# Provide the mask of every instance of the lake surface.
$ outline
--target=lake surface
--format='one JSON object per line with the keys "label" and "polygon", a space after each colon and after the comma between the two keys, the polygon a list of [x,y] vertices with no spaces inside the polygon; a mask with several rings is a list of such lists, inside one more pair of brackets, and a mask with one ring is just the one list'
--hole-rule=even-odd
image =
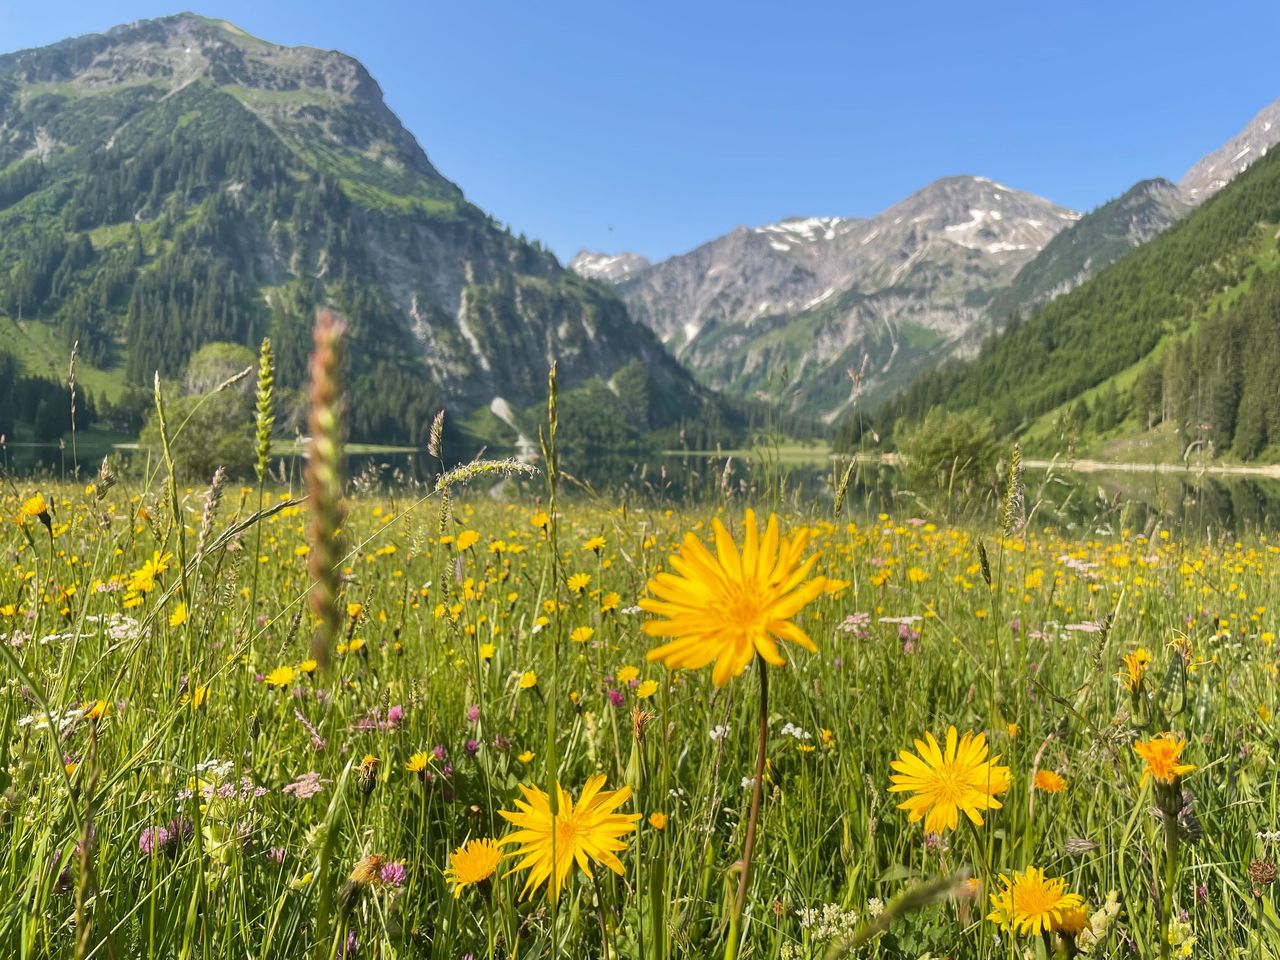
{"label": "lake surface", "polygon": [[[1034,523],[1082,535],[1131,529],[1150,532],[1163,527],[1198,536],[1280,532],[1280,477],[1208,471],[1162,472],[1131,464],[1115,468],[1084,461],[1079,472],[1068,465],[1032,461],[1025,475],[1025,508]],[[615,502],[683,504],[728,501],[770,510],[786,505],[833,516],[836,493],[848,460],[833,460],[822,447],[792,446],[751,450],[649,454],[601,453],[564,464],[568,495],[598,496]],[[886,513],[945,521],[959,521],[989,515],[1000,494],[994,488],[955,495],[910,489],[894,464],[869,459],[855,463],[844,498],[842,516],[854,520]],[[363,486],[430,486],[438,466],[422,453],[406,448],[353,446],[348,457],[347,476]],[[12,474],[71,479],[74,475],[71,446],[6,447],[4,464]],[[128,458],[129,449],[108,444],[79,445],[80,480],[91,477],[105,452]],[[292,451],[275,459],[275,480],[296,489],[300,484],[303,457]],[[541,481],[485,487],[493,496],[538,496],[542,491]],[[489,449],[486,457],[515,456],[515,451]]]}

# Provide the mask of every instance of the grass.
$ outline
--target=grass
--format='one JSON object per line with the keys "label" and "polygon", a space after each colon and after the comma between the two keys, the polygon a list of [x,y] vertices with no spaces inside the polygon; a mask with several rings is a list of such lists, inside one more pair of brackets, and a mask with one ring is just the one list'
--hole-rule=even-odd
{"label": "grass", "polygon": [[[24,372],[31,375],[50,376],[65,382],[69,371],[70,348],[57,334],[52,325],[37,321],[18,321],[12,318],[0,316],[0,330],[4,331],[5,349],[16,357]],[[78,358],[76,370],[77,381],[96,398],[118,400],[126,386],[123,368],[99,369]]]}
{"label": "grass", "polygon": [[[706,670],[672,672],[647,662],[636,602],[686,531],[705,542],[717,514],[741,537],[741,504],[672,508],[578,499],[547,518],[539,487],[506,488],[513,499],[466,498],[444,511],[428,485],[351,496],[343,532],[343,630],[332,671],[310,670],[306,510],[291,489],[268,490],[270,513],[254,522],[256,491],[231,485],[212,508],[205,489],[153,485],[127,477],[109,491],[45,485],[53,522],[12,522],[35,485],[8,483],[0,503],[7,573],[0,586],[0,625],[10,693],[0,704],[9,757],[0,780],[0,941],[25,956],[94,957],[328,956],[315,934],[320,898],[332,898],[337,939],[367,957],[705,957],[725,953],[725,908],[749,808],[759,664],[718,690]],[[1003,958],[1042,948],[984,921],[993,877],[1033,864],[1064,878],[1096,913],[1109,899],[1119,906],[1091,956],[1158,955],[1162,836],[1132,743],[1168,726],[1185,736],[1201,840],[1183,848],[1173,899],[1200,956],[1276,956],[1280,939],[1270,886],[1256,899],[1246,870],[1275,849],[1257,835],[1276,826],[1274,597],[1280,584],[1275,547],[1262,538],[1200,543],[1157,528],[1072,540],[1037,528],[1003,537],[984,526],[950,528],[884,516],[834,520],[815,505],[786,512],[783,527],[810,530],[827,590],[795,618],[819,646],[815,654],[784,643],[788,666],[770,669],[766,785],[739,957],[811,957],[923,881],[971,869],[986,885],[976,902],[965,889],[895,918],[863,955]],[[633,792],[623,809],[644,817],[620,854],[622,875],[597,867],[598,885],[578,874],[554,908],[543,893],[521,902],[521,871],[452,893],[443,876],[454,849],[472,837],[504,837],[518,787],[560,779],[573,794],[593,773]],[[927,836],[888,792],[891,762],[927,730],[941,738],[948,726],[986,733],[1013,783],[981,827]],[[372,854],[404,866],[404,879],[361,887],[345,879]],[[1116,683],[1123,657],[1144,645],[1154,656],[1137,697]],[[1035,770],[1056,770],[1067,782],[1061,794],[1031,791]],[[423,773],[405,767],[420,752],[430,758]]]}

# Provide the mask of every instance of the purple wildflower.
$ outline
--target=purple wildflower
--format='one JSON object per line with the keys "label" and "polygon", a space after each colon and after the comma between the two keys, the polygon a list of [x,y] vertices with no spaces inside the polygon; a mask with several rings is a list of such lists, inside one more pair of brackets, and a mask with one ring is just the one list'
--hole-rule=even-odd
{"label": "purple wildflower", "polygon": [[169,839],[168,831],[163,826],[152,826],[144,829],[139,836],[139,849],[145,855],[151,857],[158,856],[164,849],[168,843]]}
{"label": "purple wildflower", "polygon": [[383,865],[379,874],[379,878],[383,884],[396,887],[400,887],[404,885],[407,875],[403,862],[399,861],[393,861]]}
{"label": "purple wildflower", "polygon": [[290,784],[283,787],[282,792],[286,794],[290,794],[300,801],[308,799],[321,792],[328,781],[322,778],[318,772],[309,771]]}

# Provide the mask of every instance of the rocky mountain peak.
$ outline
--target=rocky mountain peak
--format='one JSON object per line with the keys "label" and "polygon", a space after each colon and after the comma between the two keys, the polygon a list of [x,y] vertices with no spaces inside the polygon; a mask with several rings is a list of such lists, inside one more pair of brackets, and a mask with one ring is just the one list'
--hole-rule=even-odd
{"label": "rocky mountain peak", "polygon": [[311,91],[346,100],[381,104],[382,92],[360,62],[342,53],[301,46],[284,46],[261,40],[227,21],[184,13],[118,26],[102,34],[72,38],[49,46],[0,56],[0,69],[27,83],[71,82],[86,88],[114,88],[136,84],[156,84],[175,89],[200,78],[219,86],[234,85],[262,91]]}
{"label": "rocky mountain peak", "polygon": [[1208,154],[1190,168],[1179,183],[1179,187],[1188,202],[1199,203],[1211,196],[1264,155],[1280,140],[1280,99],[1264,108],[1239,133],[1220,148]]}
{"label": "rocky mountain peak", "polygon": [[625,252],[614,255],[604,253],[581,250],[569,261],[568,268],[581,276],[612,283],[616,283],[649,266],[650,262],[643,256],[630,252]]}

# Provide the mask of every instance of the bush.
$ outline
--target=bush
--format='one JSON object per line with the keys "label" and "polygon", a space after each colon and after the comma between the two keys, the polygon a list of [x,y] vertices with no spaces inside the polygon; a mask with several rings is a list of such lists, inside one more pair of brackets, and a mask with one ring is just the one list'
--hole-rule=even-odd
{"label": "bush", "polygon": [[[253,459],[253,438],[247,398],[232,390],[224,390],[207,397],[185,396],[166,402],[166,416],[176,474],[190,479],[207,480],[219,466],[224,466],[232,476],[247,474]],[[154,465],[163,461],[163,452],[157,416],[152,412],[139,437],[140,446]]]}
{"label": "bush", "polygon": [[971,412],[950,412],[936,406],[930,410],[921,423],[908,431],[899,442],[905,461],[903,467],[904,475],[911,484],[956,492],[973,493],[996,482],[1000,449],[995,438],[991,420]]}

